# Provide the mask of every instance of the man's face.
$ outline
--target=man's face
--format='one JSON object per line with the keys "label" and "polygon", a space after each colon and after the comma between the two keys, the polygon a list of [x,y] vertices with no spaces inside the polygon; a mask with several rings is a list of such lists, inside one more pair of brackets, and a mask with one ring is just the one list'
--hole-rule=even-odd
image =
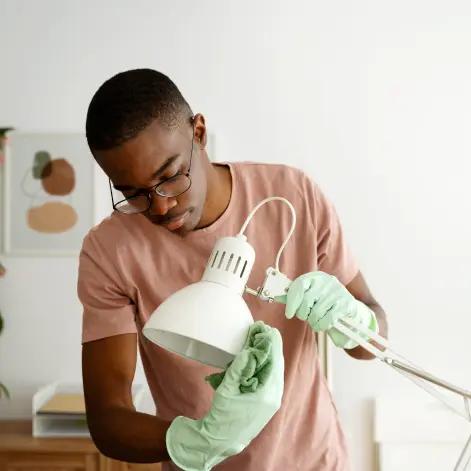
{"label": "man's face", "polygon": [[[193,145],[193,153],[190,172],[191,186],[185,193],[175,197],[163,197],[151,192],[151,204],[149,210],[143,213],[152,223],[162,225],[169,229],[181,234],[191,231],[197,226],[203,211],[207,190],[206,173],[202,163],[200,142],[204,141],[202,135],[205,131],[203,118],[198,114],[192,124],[188,122],[172,130],[164,129],[156,119],[135,137],[112,149],[94,151],[94,155],[98,163],[109,177],[114,187],[128,197],[140,192],[144,193],[154,186],[178,173],[187,173],[190,162],[190,156],[192,148],[193,125],[195,129],[195,139]],[[183,223],[177,228],[178,218],[185,214]]]}

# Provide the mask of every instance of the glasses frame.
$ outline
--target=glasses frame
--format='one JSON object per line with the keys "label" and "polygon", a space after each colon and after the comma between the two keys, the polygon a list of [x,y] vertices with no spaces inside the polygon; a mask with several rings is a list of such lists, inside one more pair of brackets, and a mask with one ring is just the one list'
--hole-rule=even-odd
{"label": "glasses frame", "polygon": [[[113,209],[123,214],[138,214],[147,212],[150,209],[152,201],[152,194],[156,194],[162,197],[171,198],[179,196],[187,191],[191,188],[192,182],[190,173],[191,169],[192,159],[194,144],[194,127],[193,125],[192,141],[189,164],[187,172],[179,172],[175,175],[162,181],[155,185],[149,190],[145,193],[146,192],[139,193],[133,196],[128,198],[124,198],[116,202],[114,202],[112,186],[110,178],[108,179],[112,204]],[[183,175],[189,179],[189,185],[187,189],[175,195],[168,196],[159,192],[159,187],[169,181]],[[126,201],[128,201],[141,196],[146,196],[148,204],[146,209],[138,211],[131,213],[127,213],[118,209],[117,206]]]}

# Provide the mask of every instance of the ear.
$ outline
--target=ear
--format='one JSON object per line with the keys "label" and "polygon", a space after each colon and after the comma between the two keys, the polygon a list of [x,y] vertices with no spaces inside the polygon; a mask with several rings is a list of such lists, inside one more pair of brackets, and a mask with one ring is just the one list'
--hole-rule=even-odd
{"label": "ear", "polygon": [[205,119],[203,115],[198,112],[193,118],[193,123],[192,121],[194,131],[194,135],[197,140],[199,144],[200,149],[204,149],[207,144],[207,132],[206,128]]}

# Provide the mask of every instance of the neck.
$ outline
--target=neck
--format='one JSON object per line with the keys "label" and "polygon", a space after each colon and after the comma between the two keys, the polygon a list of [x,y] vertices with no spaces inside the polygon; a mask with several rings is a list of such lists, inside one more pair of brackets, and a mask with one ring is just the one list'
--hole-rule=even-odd
{"label": "neck", "polygon": [[226,166],[213,164],[209,163],[207,171],[207,183],[208,181],[206,200],[202,216],[198,225],[197,229],[209,226],[219,218],[224,213],[228,206],[231,197],[232,187],[232,180],[229,168]]}

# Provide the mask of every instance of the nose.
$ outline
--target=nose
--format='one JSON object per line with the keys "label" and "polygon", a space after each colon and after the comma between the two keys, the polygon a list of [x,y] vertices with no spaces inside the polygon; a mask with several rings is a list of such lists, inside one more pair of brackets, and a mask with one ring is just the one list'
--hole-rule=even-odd
{"label": "nose", "polygon": [[175,197],[164,197],[159,195],[154,192],[151,196],[151,202],[149,210],[150,215],[154,215],[162,216],[166,214],[167,212],[178,204]]}

